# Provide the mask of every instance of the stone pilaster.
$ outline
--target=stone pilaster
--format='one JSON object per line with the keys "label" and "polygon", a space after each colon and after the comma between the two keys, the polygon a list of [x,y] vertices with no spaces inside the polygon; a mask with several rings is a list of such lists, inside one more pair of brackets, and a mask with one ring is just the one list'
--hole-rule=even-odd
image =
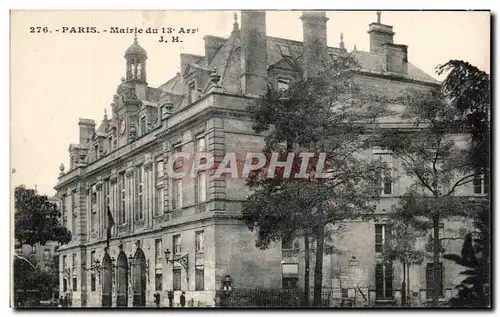
{"label": "stone pilaster", "polygon": [[[210,130],[207,135],[207,149],[214,157],[214,161],[216,165],[221,163],[225,155],[225,134],[223,130],[223,123],[221,119],[214,119],[213,124],[213,129]],[[212,210],[224,210],[224,206],[223,202],[218,202],[216,201],[227,198],[225,194],[226,182],[223,174],[221,177],[215,178],[216,169],[209,170],[208,179],[208,201],[215,201],[215,205],[210,206]]]}

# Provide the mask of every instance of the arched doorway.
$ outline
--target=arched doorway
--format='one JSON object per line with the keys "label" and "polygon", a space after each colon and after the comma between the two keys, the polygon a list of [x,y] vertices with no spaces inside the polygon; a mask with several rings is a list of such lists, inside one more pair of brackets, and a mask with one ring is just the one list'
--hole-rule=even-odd
{"label": "arched doorway", "polygon": [[118,256],[117,263],[117,269],[116,267],[117,275],[116,286],[117,298],[117,302],[116,307],[128,307],[128,263],[126,255],[122,250]]}
{"label": "arched doorway", "polygon": [[133,307],[144,307],[146,303],[146,261],[144,253],[141,249],[138,249],[135,254],[132,272],[133,280]]}
{"label": "arched doorway", "polygon": [[108,253],[106,253],[102,261],[102,307],[112,307],[112,263],[110,257]]}

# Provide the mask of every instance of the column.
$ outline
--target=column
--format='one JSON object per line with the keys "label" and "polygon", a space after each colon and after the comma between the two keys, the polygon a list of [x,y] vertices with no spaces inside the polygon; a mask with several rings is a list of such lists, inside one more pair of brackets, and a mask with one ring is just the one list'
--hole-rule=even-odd
{"label": "column", "polygon": [[100,181],[96,184],[97,194],[97,204],[96,202],[97,208],[97,217],[98,221],[97,228],[97,238],[100,239],[102,238],[103,218],[102,220],[104,202],[103,201],[103,193],[102,189],[103,183],[104,182]]}

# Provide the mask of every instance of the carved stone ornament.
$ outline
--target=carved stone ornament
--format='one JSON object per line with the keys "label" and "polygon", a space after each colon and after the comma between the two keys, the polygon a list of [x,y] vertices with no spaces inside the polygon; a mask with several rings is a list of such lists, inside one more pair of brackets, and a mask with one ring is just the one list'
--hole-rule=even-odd
{"label": "carved stone ornament", "polygon": [[134,174],[134,168],[132,167],[127,169],[125,174],[127,178],[128,177],[132,177]]}
{"label": "carved stone ornament", "polygon": [[115,173],[116,174],[112,174],[110,177],[110,183],[113,184],[117,182],[118,175]]}
{"label": "carved stone ornament", "polygon": [[134,88],[130,88],[126,90],[125,91],[123,95],[124,95],[125,100],[137,100],[138,98],[135,92],[135,90]]}
{"label": "carved stone ornament", "polygon": [[148,159],[146,159],[143,165],[145,170],[149,170],[151,169],[153,164],[153,159],[152,161],[149,157]]}
{"label": "carved stone ornament", "polygon": [[102,181],[98,181],[96,184],[96,188],[98,191],[102,190],[103,183]]}

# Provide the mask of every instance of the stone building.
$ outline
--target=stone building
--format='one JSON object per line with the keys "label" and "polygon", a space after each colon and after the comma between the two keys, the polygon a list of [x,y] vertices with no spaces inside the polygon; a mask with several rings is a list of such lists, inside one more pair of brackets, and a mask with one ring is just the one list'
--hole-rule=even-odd
{"label": "stone building", "polygon": [[[215,178],[213,171],[198,173],[195,178],[173,179],[166,176],[165,163],[172,154],[178,152],[210,152],[218,161],[228,152],[260,152],[264,143],[262,136],[255,135],[245,109],[258,96],[266,91],[268,85],[277,89],[286,89],[291,82],[318,71],[317,58],[351,53],[363,68],[354,75],[364,89],[385,95],[395,95],[409,86],[435,87],[438,82],[408,61],[408,46],[395,44],[393,27],[381,23],[380,18],[369,25],[370,51],[347,51],[341,38],[339,47],[328,47],[326,42],[327,18],[322,12],[304,12],[302,16],[304,42],[266,36],[266,12],[242,11],[241,16],[241,29],[235,18],[233,32],[224,38],[207,35],[205,39],[205,56],[180,54],[181,71],[159,87],[150,87],[147,82],[147,52],[136,40],[125,52],[126,73],[113,98],[111,117],[105,116],[98,126],[92,119],[82,119],[78,122],[80,134],[79,142],[69,146],[70,164],[68,171],[62,165],[56,188],[63,213],[63,222],[73,233],[73,241],[59,248],[61,273],[60,278],[61,292],[71,292],[72,306],[154,306],[154,294],[159,293],[162,306],[168,306],[167,291],[174,290],[174,304],[178,305],[180,293],[185,290],[188,303],[195,306],[214,305],[215,290],[221,289],[221,282],[226,275],[232,276],[233,288],[276,288],[301,286],[303,259],[300,255],[301,241],[275,245],[266,251],[255,248],[255,235],[239,220],[241,205],[247,195],[244,179]],[[349,234],[357,236],[347,245],[344,257],[325,255],[324,286],[342,288],[337,285],[340,276],[334,268],[347,266],[354,255],[363,270],[353,275],[361,277],[363,285],[356,284],[368,294],[376,288],[376,245],[381,228],[373,222],[354,222]],[[404,185],[396,182],[381,201],[380,216],[395,202]],[[420,276],[410,288],[416,293],[425,288],[425,272],[416,268],[412,276]],[[394,281],[390,296],[395,297],[399,277],[396,269],[393,277],[383,276]],[[108,248],[106,242],[108,226],[111,236]],[[111,227],[108,209],[114,223]]]}

